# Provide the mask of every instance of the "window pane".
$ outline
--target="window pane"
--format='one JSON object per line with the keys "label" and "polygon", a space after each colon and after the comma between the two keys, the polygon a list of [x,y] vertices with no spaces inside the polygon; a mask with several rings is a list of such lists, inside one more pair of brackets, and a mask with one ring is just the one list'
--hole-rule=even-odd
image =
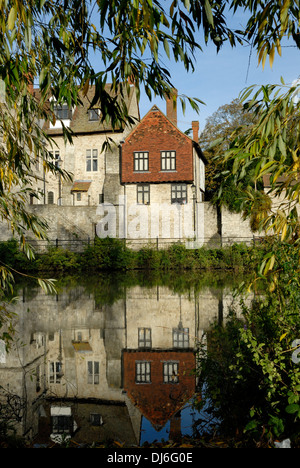
{"label": "window pane", "polygon": [[148,171],[149,163],[149,156],[147,152],[138,152],[134,153],[134,170],[137,171]]}
{"label": "window pane", "polygon": [[162,152],[161,153],[161,170],[163,171],[176,170],[176,152],[174,151],[164,151]]}
{"label": "window pane", "polygon": [[171,202],[174,203],[178,203],[183,204],[187,202],[187,188],[186,184],[173,184],[171,190]]}
{"label": "window pane", "polygon": [[164,383],[178,383],[179,379],[178,378],[178,363],[176,362],[165,362],[163,365],[163,379]]}

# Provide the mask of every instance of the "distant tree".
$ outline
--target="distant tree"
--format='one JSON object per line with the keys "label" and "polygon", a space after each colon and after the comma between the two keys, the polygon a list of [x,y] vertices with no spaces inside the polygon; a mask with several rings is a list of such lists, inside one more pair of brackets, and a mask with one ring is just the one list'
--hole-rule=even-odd
{"label": "distant tree", "polygon": [[[206,189],[207,199],[216,202],[224,204],[230,209],[235,211],[239,211],[240,205],[240,198],[242,193],[236,185],[230,175],[232,167],[232,163],[224,162],[223,157],[232,142],[238,135],[245,134],[253,125],[255,121],[255,114],[244,109],[243,105],[239,99],[235,99],[230,103],[222,106],[207,119],[205,127],[199,138],[200,145],[208,161],[206,169]],[[244,186],[251,184],[251,173],[250,170],[244,180]],[[226,175],[226,185],[223,183],[224,175]],[[222,185],[222,195],[219,193]]]}

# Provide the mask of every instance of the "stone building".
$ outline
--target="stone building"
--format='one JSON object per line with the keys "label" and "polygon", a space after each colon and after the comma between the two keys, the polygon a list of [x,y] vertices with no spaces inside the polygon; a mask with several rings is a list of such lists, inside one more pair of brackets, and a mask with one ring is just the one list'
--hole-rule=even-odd
{"label": "stone building", "polygon": [[160,111],[157,106],[153,106],[140,122],[125,139],[121,147],[121,172],[120,176],[125,198],[128,230],[129,237],[145,239],[159,238],[168,240],[174,239],[198,238],[198,205],[204,201],[205,185],[205,167],[206,161],[198,144],[199,122],[193,122],[193,137],[191,138],[178,129],[176,109],[172,98],[167,100],[167,115]]}
{"label": "stone building", "polygon": [[[48,149],[53,153],[54,162],[67,172],[72,175],[72,182],[50,174],[45,175],[44,198],[40,200],[39,204],[74,206],[96,206],[104,201],[104,194],[110,191],[111,179],[119,173],[119,149],[120,141],[130,132],[130,126],[113,129],[111,122],[101,121],[101,109],[100,105],[89,108],[94,96],[95,89],[91,85],[86,96],[81,96],[82,104],[70,110],[67,105],[53,107],[57,118],[54,125],[48,122],[44,123],[44,129],[51,138],[54,144]],[[139,119],[139,111],[134,88],[130,87],[130,95],[126,97],[126,103],[130,116],[135,119]],[[72,143],[65,143],[63,135],[63,125],[70,128],[74,137]],[[111,93],[109,84],[105,91]],[[109,142],[110,146],[104,146]],[[38,91],[36,91],[38,99]]]}
{"label": "stone building", "polygon": [[[63,246],[74,247],[76,240],[90,241],[96,236],[122,238],[129,247],[136,248],[146,245],[164,247],[178,241],[184,242],[190,249],[208,245],[215,247],[234,242],[252,242],[253,236],[248,221],[244,221],[239,214],[233,214],[224,209],[218,210],[205,200],[205,159],[198,144],[199,124],[192,121],[193,133],[191,137],[178,130],[176,109],[177,93],[166,101],[166,115],[155,105],[141,120],[134,86],[130,86],[130,93],[127,98],[128,113],[137,123],[114,129],[109,121],[101,120],[101,105],[90,108],[95,89],[91,86],[87,95],[81,99],[82,104],[71,110],[67,106],[53,107],[57,117],[56,124],[41,123],[54,143],[49,149],[53,154],[54,162],[73,177],[69,181],[50,173],[44,174],[42,165],[37,167],[36,189],[42,196],[29,200],[30,208],[35,214],[48,222],[50,241]],[[66,143],[63,136],[63,126],[69,126],[73,134],[73,143]],[[0,240],[5,240],[11,236],[4,225],[0,228]],[[44,248],[41,241],[34,242],[29,232],[28,237],[37,247]],[[32,90],[38,100],[39,89]]]}

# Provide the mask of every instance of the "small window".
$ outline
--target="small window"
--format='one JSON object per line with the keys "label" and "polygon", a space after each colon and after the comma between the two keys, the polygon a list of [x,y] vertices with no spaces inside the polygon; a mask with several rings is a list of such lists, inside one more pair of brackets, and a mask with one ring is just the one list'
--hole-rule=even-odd
{"label": "small window", "polygon": [[174,151],[165,151],[161,152],[161,170],[164,171],[175,171],[176,169],[176,152]]}
{"label": "small window", "polygon": [[105,203],[104,202],[104,195],[105,194],[101,193],[99,195],[99,204]]}
{"label": "small window", "polygon": [[97,361],[88,361],[87,365],[89,366],[87,368],[88,372],[88,384],[99,384],[99,362]]}
{"label": "small window", "polygon": [[82,196],[81,192],[77,192],[77,201],[81,201],[82,200]]}
{"label": "small window", "polygon": [[144,172],[149,170],[149,153],[147,152],[135,152],[134,155],[134,171],[137,172]]}
{"label": "small window", "polygon": [[55,104],[54,107],[54,112],[57,119],[62,120],[66,120],[71,119],[72,113],[67,104],[63,104],[59,105],[60,104]]}
{"label": "small window", "polygon": [[73,418],[70,416],[58,415],[52,416],[52,432],[56,434],[69,434],[72,432],[73,428]]}
{"label": "small window", "polygon": [[48,204],[54,204],[54,194],[51,190],[49,193],[48,191]]}
{"label": "small window", "polygon": [[58,151],[49,151],[50,156],[51,158],[51,162],[55,164],[56,167],[58,167],[60,162],[60,152]]}
{"label": "small window", "polygon": [[94,172],[98,171],[98,150],[96,149],[90,149],[86,150],[86,171],[89,172]]}
{"label": "small window", "polygon": [[137,187],[137,203],[139,204],[143,204],[147,205],[150,204],[150,185],[148,184],[138,184]]}
{"label": "small window", "polygon": [[52,383],[61,383],[62,371],[62,366],[61,362],[57,361],[52,361],[54,362],[50,362],[49,377],[49,382]]}
{"label": "small window", "polygon": [[139,328],[138,331],[138,347],[141,348],[151,348],[152,344],[151,339],[151,328]]}
{"label": "small window", "polygon": [[151,383],[151,363],[146,361],[142,361],[140,362],[136,362],[136,383]]}
{"label": "small window", "polygon": [[178,373],[179,366],[178,362],[169,361],[163,363],[163,382],[166,383],[177,383],[179,382]]}
{"label": "small window", "polygon": [[174,328],[173,331],[173,347],[176,348],[188,348],[189,346],[189,329],[187,328]]}
{"label": "small window", "polygon": [[103,420],[102,416],[98,413],[91,413],[90,416],[90,422],[92,426],[101,426],[103,424]]}
{"label": "small window", "polygon": [[171,191],[171,203],[186,204],[187,202],[187,185],[185,184],[172,184]]}
{"label": "small window", "polygon": [[98,121],[100,117],[100,109],[98,108],[92,108],[94,109],[89,109],[88,113],[89,117],[89,121]]}

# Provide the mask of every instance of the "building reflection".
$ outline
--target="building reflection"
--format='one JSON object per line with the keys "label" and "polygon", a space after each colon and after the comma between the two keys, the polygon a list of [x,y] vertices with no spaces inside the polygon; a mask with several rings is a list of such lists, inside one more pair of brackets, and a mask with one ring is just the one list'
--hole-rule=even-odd
{"label": "building reflection", "polygon": [[126,289],[122,298],[108,304],[98,300],[96,293],[88,291],[82,286],[64,287],[58,295],[46,295],[41,289],[24,287],[20,292],[21,299],[15,307],[16,317],[16,335],[11,350],[6,353],[2,345],[0,352],[0,388],[1,418],[14,425],[18,435],[38,444],[47,444],[64,440],[69,437],[78,444],[119,442],[128,445],[139,445],[143,418],[147,419],[157,431],[170,422],[170,437],[177,437],[181,430],[180,416],[182,408],[194,395],[197,383],[195,373],[195,350],[198,342],[211,323],[223,315],[232,299],[230,291],[221,293],[208,288],[198,293],[190,292],[178,294],[165,287],[144,288],[139,286]]}

